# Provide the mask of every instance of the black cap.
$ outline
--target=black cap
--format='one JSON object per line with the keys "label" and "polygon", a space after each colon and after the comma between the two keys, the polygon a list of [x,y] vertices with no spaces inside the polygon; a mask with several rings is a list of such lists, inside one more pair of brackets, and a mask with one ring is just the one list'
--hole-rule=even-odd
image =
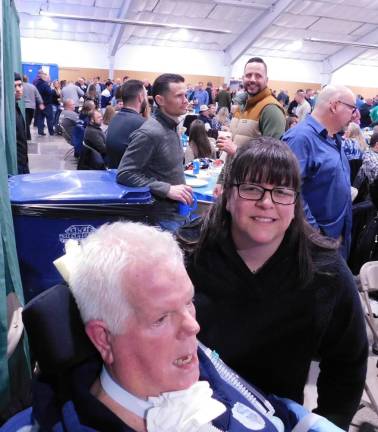
{"label": "black cap", "polygon": [[22,81],[22,78],[20,74],[16,72],[14,72],[14,81]]}

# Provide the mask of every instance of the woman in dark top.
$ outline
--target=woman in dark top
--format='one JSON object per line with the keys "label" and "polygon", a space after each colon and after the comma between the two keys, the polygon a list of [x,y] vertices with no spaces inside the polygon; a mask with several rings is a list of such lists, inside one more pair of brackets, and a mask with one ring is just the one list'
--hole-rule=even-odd
{"label": "woman in dark top", "polygon": [[185,152],[185,164],[186,164],[198,158],[211,158],[215,159],[216,155],[215,140],[208,137],[205,127],[204,123],[200,120],[197,119],[192,122],[190,126],[189,144]]}
{"label": "woman in dark top", "polygon": [[352,275],[331,240],[322,237],[305,222],[299,192],[301,182],[297,160],[286,144],[272,138],[261,137],[239,148],[225,177],[224,190],[208,215],[197,250],[190,260],[188,270],[196,290],[197,318],[201,327],[199,338],[203,343],[217,351],[226,363],[235,369],[240,375],[269,392],[301,402],[311,360],[320,359],[320,374],[317,384],[319,397],[317,411],[344,429],[348,426],[359,405],[366,374],[367,340],[364,320],[358,295]]}

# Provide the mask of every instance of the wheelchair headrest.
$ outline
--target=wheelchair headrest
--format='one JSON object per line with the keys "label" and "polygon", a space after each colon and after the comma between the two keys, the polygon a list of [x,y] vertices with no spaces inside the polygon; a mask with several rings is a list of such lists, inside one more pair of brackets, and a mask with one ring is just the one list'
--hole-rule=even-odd
{"label": "wheelchair headrest", "polygon": [[22,313],[24,325],[28,335],[31,351],[33,355],[38,362],[41,372],[48,374],[53,374],[58,373],[95,355],[97,351],[92,344],[86,334],[77,305],[69,289],[66,285],[56,285],[40,294],[27,303]]}

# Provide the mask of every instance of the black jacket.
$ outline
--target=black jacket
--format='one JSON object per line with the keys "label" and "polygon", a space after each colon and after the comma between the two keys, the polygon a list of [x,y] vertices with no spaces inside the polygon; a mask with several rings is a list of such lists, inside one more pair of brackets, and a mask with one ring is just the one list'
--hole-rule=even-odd
{"label": "black jacket", "polygon": [[42,98],[45,105],[51,104],[52,102],[53,90],[52,90],[47,82],[40,78],[34,83],[37,88]]}
{"label": "black jacket", "polygon": [[188,270],[196,291],[197,318],[201,327],[199,338],[209,347],[216,350],[224,360],[228,364],[246,379],[264,390],[302,403],[304,390],[311,360],[320,359],[320,374],[318,382],[318,412],[341,427],[346,429],[358,407],[365,381],[368,346],[364,319],[356,287],[352,276],[343,259],[333,251],[315,274],[312,282],[306,287],[299,287],[297,262],[294,258],[299,251],[285,239],[278,250],[258,272],[253,274],[238,255],[232,239],[218,239],[217,245],[203,247],[196,260],[191,258]]}
{"label": "black jacket", "polygon": [[25,174],[29,173],[28,158],[28,151],[27,140],[25,120],[16,101],[15,107],[16,117],[16,132],[17,152],[17,156],[18,174]]}
{"label": "black jacket", "polygon": [[106,149],[108,157],[108,167],[117,169],[124,153],[129,143],[131,133],[138,129],[144,123],[145,119],[134,110],[127,108],[122,108],[113,118],[110,123],[107,131],[106,140]]}
{"label": "black jacket", "polygon": [[106,154],[105,139],[105,135],[100,126],[89,123],[85,129],[84,138],[84,142],[89,146],[93,148],[99,152],[104,158]]}

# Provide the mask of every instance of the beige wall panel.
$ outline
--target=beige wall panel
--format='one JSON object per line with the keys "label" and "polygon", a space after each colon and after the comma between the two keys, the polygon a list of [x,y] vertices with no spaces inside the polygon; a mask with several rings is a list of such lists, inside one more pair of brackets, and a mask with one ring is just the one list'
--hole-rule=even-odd
{"label": "beige wall panel", "polygon": [[[75,68],[61,67],[59,69],[60,79],[71,80],[76,81],[81,76],[87,79],[91,79],[96,76],[100,76],[101,80],[106,80],[109,74],[108,70],[104,69]],[[130,78],[142,80],[147,79],[152,83],[156,77],[161,73],[139,71],[119,70],[114,70],[114,78],[122,78],[125,76],[129,76]],[[195,75],[183,74],[187,83],[197,84],[200,80],[206,84],[210,80],[216,88],[223,84],[225,78],[217,76]]]}
{"label": "beige wall panel", "polygon": [[[101,80],[107,80],[109,72],[105,69],[81,68],[59,67],[60,79],[63,79],[76,81],[81,75],[87,79],[91,79],[96,76],[100,76]],[[310,88],[316,90],[320,90],[321,86],[319,83],[301,82],[295,82],[271,80],[269,82],[269,86],[272,90],[276,90],[277,94],[281,89],[288,90],[290,98],[291,100],[298,89],[305,89]],[[152,83],[159,73],[138,71],[120,70],[116,70],[114,73],[114,78],[122,78],[127,75],[131,78],[143,80],[146,79]],[[220,87],[224,81],[224,77],[213,76],[183,74],[187,83],[195,84],[201,81],[205,84],[209,81],[211,81],[215,87]],[[356,94],[361,94],[365,97],[375,97],[378,93],[378,89],[365,87],[347,86]]]}

